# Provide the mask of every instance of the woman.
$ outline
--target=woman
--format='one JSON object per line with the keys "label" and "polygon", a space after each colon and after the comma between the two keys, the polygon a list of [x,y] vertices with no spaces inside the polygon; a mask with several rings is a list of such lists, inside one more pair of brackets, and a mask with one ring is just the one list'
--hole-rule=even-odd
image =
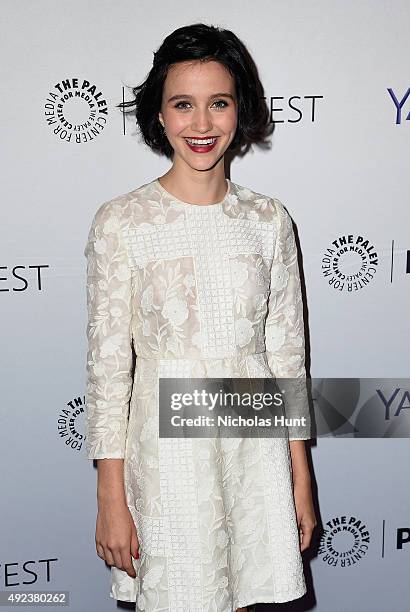
{"label": "woman", "polygon": [[[315,521],[304,443],[310,437],[309,418],[305,428],[289,429],[289,438],[158,438],[158,382],[159,378],[258,377],[305,377],[302,303],[295,242],[290,217],[279,200],[260,194],[224,178],[224,156],[268,134],[269,122],[254,64],[242,43],[232,32],[201,24],[182,27],[168,36],[154,56],[154,64],[144,84],[134,89],[135,99],[119,106],[135,108],[137,121],[146,144],[173,160],[171,167],[163,176],[102,204],[94,216],[86,248],[88,309],[87,458],[98,459],[98,513],[96,531],[96,553],[112,567],[111,597],[136,602],[136,611],[243,611],[258,602],[285,602],[302,596],[306,591],[300,553],[309,546]],[[307,417],[307,402],[294,396],[296,409]]]}

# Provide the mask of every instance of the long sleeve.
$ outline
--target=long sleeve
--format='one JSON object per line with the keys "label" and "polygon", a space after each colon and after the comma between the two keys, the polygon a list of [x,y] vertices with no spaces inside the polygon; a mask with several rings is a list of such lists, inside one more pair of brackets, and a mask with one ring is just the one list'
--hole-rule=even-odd
{"label": "long sleeve", "polygon": [[304,439],[311,438],[311,422],[306,383],[305,356],[305,345],[302,296],[296,244],[291,219],[283,205],[276,197],[274,201],[276,209],[276,240],[275,251],[271,269],[271,283],[265,329],[265,341],[268,364],[273,374],[277,378],[289,379],[285,384],[285,414],[287,418],[304,418],[304,424],[288,427],[289,440]]}
{"label": "long sleeve", "polygon": [[131,323],[131,280],[126,250],[121,237],[120,210],[110,202],[105,202],[96,212],[90,229],[84,253],[87,259],[87,283],[86,287],[88,316],[87,331],[88,349],[87,353],[86,412],[86,447],[87,459],[116,458],[124,458],[126,434],[128,423],[129,402],[132,388],[132,367],[133,361]]}

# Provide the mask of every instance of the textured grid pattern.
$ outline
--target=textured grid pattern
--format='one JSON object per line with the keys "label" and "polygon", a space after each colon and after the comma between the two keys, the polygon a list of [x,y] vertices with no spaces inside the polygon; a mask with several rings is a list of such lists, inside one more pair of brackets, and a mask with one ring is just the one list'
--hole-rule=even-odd
{"label": "textured grid pattern", "polygon": [[227,251],[231,252],[231,256],[243,253],[257,253],[268,259],[273,258],[274,246],[274,241],[272,235],[272,224],[253,221],[245,219],[236,219],[224,218],[226,246]]}
{"label": "textured grid pattern", "polygon": [[201,324],[201,333],[203,341],[202,352],[205,358],[216,358],[225,356],[235,352],[235,335],[233,313],[233,298],[231,284],[229,262],[229,252],[226,246],[228,238],[227,226],[225,222],[225,216],[221,208],[214,211],[212,205],[202,207],[189,207],[187,214],[187,236],[191,252],[194,253],[197,276],[197,282]]}
{"label": "textured grid pattern", "polygon": [[191,376],[192,360],[190,359],[162,359],[158,360],[158,374],[159,378],[188,378]]}
{"label": "textured grid pattern", "polygon": [[201,581],[201,548],[199,534],[198,506],[192,447],[193,439],[159,439],[160,484],[163,515],[169,526],[169,550],[168,565],[169,609],[178,612],[203,612]]}
{"label": "textured grid pattern", "polygon": [[126,229],[124,232],[124,237],[128,246],[129,258],[131,267],[143,266],[150,261],[154,261],[160,259],[166,259],[190,255],[190,250],[186,242],[186,226],[184,221],[177,221],[170,224],[153,226],[149,229]]}
{"label": "textured grid pattern", "polygon": [[135,514],[138,534],[145,550],[150,554],[154,556],[166,556],[170,554],[169,527],[166,520],[162,518],[151,517],[143,515],[134,508],[133,513]]}
{"label": "textured grid pattern", "polygon": [[274,570],[274,591],[279,601],[286,601],[293,597],[301,597],[306,591],[302,561],[301,557],[293,553],[299,546],[299,537],[296,519],[296,512],[292,492],[290,451],[285,438],[274,439],[259,438],[263,457],[264,487],[266,495],[266,508],[269,527],[269,541],[270,553]]}

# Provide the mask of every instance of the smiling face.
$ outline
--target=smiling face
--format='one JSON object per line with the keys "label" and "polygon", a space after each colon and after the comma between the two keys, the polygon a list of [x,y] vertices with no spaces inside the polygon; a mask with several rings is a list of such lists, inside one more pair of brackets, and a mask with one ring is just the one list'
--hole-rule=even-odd
{"label": "smiling face", "polygon": [[167,137],[174,151],[174,164],[182,162],[188,164],[192,169],[205,170],[211,168],[221,159],[235,135],[237,124],[237,104],[234,79],[223,65],[215,61],[200,62],[200,60],[171,64],[164,84],[161,109],[159,119],[165,128]]}

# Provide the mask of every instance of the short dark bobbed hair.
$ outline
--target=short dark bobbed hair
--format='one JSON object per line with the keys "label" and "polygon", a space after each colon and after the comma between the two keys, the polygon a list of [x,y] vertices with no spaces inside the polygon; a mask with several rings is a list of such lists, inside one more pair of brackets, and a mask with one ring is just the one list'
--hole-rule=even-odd
{"label": "short dark bobbed hair", "polygon": [[153,65],[145,81],[141,84],[130,88],[134,98],[117,105],[124,114],[135,114],[137,125],[144,141],[152,150],[172,159],[173,150],[158,119],[158,114],[161,109],[163,88],[169,68],[172,64],[194,60],[219,62],[226,67],[234,79],[236,89],[238,118],[236,133],[228,149],[240,152],[243,147],[256,143],[266,145],[266,139],[273,129],[268,108],[263,95],[263,90],[254,61],[244,45],[232,31],[203,23],[198,23],[178,28],[166,37],[154,55]]}

